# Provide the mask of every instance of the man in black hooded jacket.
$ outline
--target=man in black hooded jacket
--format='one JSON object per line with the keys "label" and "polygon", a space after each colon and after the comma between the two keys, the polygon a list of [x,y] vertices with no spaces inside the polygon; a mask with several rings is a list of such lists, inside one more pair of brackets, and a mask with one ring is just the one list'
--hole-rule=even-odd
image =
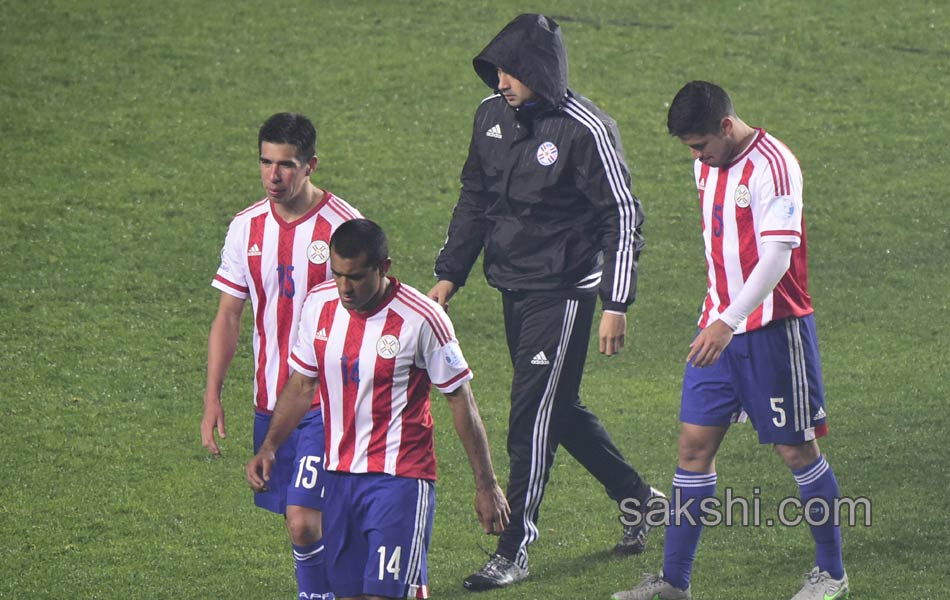
{"label": "man in black hooded jacket", "polygon": [[[462,190],[434,271],[439,281],[428,295],[444,306],[467,277],[482,248],[487,281],[502,292],[507,342],[514,368],[508,438],[510,469],[507,491],[512,520],[500,537],[495,555],[463,584],[472,591],[504,587],[528,576],[527,546],[538,537],[538,512],[556,448],[562,444],[605,488],[616,502],[645,509],[647,501],[657,494],[625,460],[598,418],[579,401],[579,391],[598,291],[604,308],[599,331],[601,353],[612,356],[624,345],[627,307],[634,301],[643,216],[639,200],[634,196],[615,122],[590,101],[568,89],[566,52],[559,24],[544,15],[524,14],[510,22],[473,61],[476,72],[495,93],[477,108],[468,156],[461,174]],[[614,553],[625,555],[644,551],[648,525],[627,525]]]}

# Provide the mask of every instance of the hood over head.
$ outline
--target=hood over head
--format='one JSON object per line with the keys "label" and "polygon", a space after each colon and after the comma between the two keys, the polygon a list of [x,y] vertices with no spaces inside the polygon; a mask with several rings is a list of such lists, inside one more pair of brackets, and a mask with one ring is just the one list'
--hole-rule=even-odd
{"label": "hood over head", "polygon": [[554,106],[560,105],[568,90],[568,66],[566,50],[560,26],[552,18],[537,14],[521,14],[513,20],[474,58],[473,63],[476,72],[488,86],[497,91],[498,87],[497,68],[501,69],[523,83],[542,99]]}

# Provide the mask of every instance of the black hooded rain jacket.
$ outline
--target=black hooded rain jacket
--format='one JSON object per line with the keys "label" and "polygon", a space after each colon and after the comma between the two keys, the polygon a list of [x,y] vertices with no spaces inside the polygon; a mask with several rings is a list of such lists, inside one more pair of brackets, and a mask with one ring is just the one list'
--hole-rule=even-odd
{"label": "black hooded rain jacket", "polygon": [[[616,123],[592,102],[568,89],[568,62],[560,28],[553,19],[535,14],[520,16],[499,33],[473,61],[477,74],[497,93],[485,99],[476,111],[469,153],[461,174],[462,191],[449,226],[446,242],[436,262],[436,277],[462,286],[483,247],[486,279],[494,288],[578,297],[599,291],[605,309],[625,311],[635,298],[638,258],[643,241],[640,229],[643,219],[640,202],[631,190],[631,179],[624,157]],[[499,67],[534,91],[536,101],[513,110],[497,92]]]}

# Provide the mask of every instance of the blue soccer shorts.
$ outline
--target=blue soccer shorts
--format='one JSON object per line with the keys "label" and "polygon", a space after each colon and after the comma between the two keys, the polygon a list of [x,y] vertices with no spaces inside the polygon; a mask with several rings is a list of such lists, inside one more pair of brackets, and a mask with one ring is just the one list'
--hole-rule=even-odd
{"label": "blue soccer shorts", "polygon": [[[324,478],[323,459],[325,450],[324,445],[324,427],[321,409],[316,409],[307,413],[300,424],[277,450],[276,459],[272,467],[266,491],[254,494],[256,506],[284,515],[288,504],[302,506],[322,511],[324,502]],[[255,416],[254,431],[254,452],[258,451],[266,435],[272,415],[258,412]]]}
{"label": "blue soccer shorts", "polygon": [[687,364],[683,381],[680,420],[685,423],[710,426],[728,425],[747,416],[753,425],[762,444],[798,445],[825,435],[827,431],[822,378],[814,315],[783,319],[756,330],[735,336],[713,365],[701,368]]}
{"label": "blue soccer shorts", "polygon": [[427,573],[427,557],[435,506],[435,487],[432,481],[374,473],[366,474],[353,474],[328,471],[325,475],[327,498],[322,519],[326,525],[324,538],[327,573],[331,591],[338,597],[359,597],[364,594],[396,598],[428,598]]}

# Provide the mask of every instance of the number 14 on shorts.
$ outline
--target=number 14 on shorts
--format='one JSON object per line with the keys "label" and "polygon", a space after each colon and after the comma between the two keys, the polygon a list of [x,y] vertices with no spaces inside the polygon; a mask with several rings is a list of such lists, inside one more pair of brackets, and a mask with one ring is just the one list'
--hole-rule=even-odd
{"label": "number 14 on shorts", "polygon": [[380,546],[377,551],[379,555],[379,559],[378,580],[383,581],[387,575],[391,575],[394,580],[399,580],[401,552],[401,546],[397,546],[390,551],[384,546]]}

